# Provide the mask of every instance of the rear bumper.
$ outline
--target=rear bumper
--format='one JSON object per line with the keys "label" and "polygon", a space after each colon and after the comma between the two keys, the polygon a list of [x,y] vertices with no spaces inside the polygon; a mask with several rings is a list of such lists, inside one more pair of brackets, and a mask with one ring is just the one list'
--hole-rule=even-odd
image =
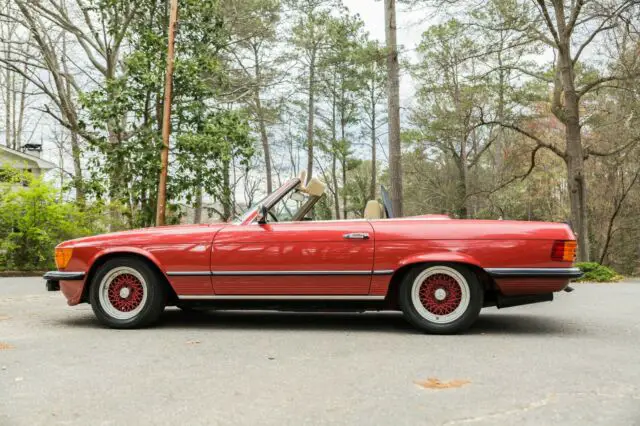
{"label": "rear bumper", "polygon": [[571,268],[490,268],[486,269],[487,273],[492,277],[500,293],[505,296],[526,296],[548,294],[561,291],[567,288],[571,279],[580,278],[583,274],[579,268],[569,267]]}
{"label": "rear bumper", "polygon": [[489,275],[495,278],[513,278],[517,277],[528,278],[556,278],[573,279],[581,277],[583,273],[579,268],[573,267],[571,268],[487,268],[486,271]]}

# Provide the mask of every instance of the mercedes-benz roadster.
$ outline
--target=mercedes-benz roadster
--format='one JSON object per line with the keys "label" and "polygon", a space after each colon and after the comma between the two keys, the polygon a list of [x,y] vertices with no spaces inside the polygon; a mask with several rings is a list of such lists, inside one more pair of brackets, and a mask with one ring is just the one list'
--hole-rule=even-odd
{"label": "mercedes-benz roadster", "polygon": [[567,224],[497,220],[459,220],[440,215],[395,218],[385,190],[382,204],[375,200],[368,201],[362,219],[340,220],[313,220],[313,207],[324,195],[325,185],[315,178],[305,184],[302,176],[289,181],[233,222],[207,225],[178,225],[113,233],[65,241],[55,248],[55,257],[58,270],[46,273],[47,288],[52,291],[61,290],[70,305],[89,302],[97,318],[107,326],[115,328],[136,328],[150,325],[158,320],[166,306],[209,309],[342,310],[401,310],[409,322],[425,332],[443,334],[460,332],[472,325],[483,307],[494,306],[501,308],[553,300],[553,293],[569,289],[569,281],[582,275],[573,265],[576,249],[575,236]]}

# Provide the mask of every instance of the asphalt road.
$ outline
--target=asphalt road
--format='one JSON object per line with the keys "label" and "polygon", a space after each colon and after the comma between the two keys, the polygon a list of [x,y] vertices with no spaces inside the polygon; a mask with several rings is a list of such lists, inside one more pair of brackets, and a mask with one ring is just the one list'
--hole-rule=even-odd
{"label": "asphalt road", "polygon": [[[475,327],[465,336],[430,336],[417,333],[397,314],[306,314],[223,312],[190,315],[172,309],[165,312],[161,326],[147,330],[119,331],[102,328],[94,318],[89,306],[67,307],[62,294],[44,292],[44,282],[36,278],[0,278],[0,425],[96,425],[333,424],[400,425],[404,424],[485,425],[501,424],[552,425],[640,425],[640,282],[605,285],[578,284],[574,293],[558,295],[555,302],[502,310],[485,309]],[[454,387],[433,390],[416,384],[432,378]]]}

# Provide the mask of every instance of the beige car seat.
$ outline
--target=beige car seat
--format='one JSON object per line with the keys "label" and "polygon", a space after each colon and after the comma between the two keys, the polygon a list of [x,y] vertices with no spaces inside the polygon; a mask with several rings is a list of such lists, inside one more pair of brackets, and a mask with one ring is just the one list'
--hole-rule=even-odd
{"label": "beige car seat", "polygon": [[367,202],[364,212],[364,218],[370,220],[381,219],[385,218],[384,208],[383,205],[376,200],[371,200]]}

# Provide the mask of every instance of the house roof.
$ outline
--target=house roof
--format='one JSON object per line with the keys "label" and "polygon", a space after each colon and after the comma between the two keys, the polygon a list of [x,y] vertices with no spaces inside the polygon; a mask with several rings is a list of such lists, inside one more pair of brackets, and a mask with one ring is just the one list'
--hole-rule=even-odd
{"label": "house roof", "polygon": [[0,145],[0,150],[4,151],[10,154],[21,158],[28,161],[36,163],[38,167],[42,170],[49,170],[57,167],[55,164],[35,156],[28,154],[22,152],[17,150],[12,149],[4,145]]}

